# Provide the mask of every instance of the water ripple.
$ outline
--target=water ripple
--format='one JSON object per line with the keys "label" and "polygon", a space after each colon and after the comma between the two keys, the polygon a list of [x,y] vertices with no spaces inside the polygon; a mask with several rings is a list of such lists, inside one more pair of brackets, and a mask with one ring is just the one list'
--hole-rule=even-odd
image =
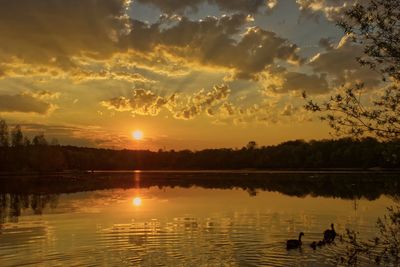
{"label": "water ripple", "polygon": [[[206,210],[199,204],[207,200],[201,196],[191,196],[183,200],[192,202],[184,205],[181,199],[173,203],[162,201],[156,202],[148,209],[130,206],[132,198],[137,192],[122,191],[89,193],[74,196],[69,195],[58,211],[56,207],[51,213],[42,215],[22,214],[18,220],[0,224],[0,266],[336,266],[338,260],[336,255],[344,252],[344,247],[339,242],[314,250],[309,246],[311,242],[321,240],[324,231],[332,221],[337,222],[339,232],[343,232],[346,226],[352,223],[361,232],[372,233],[374,224],[364,218],[350,217],[347,205],[340,208],[346,211],[341,215],[334,217],[323,212],[305,211],[291,211],[289,207],[272,210],[274,206],[264,204],[274,202],[268,198],[277,197],[270,192],[253,210],[254,200],[233,190],[226,192],[207,192],[210,199],[234,192],[236,206],[219,206],[211,211]],[[303,249],[287,251],[285,247],[285,240],[297,237],[300,230],[305,232]],[[303,201],[302,205],[316,205],[319,199],[309,199],[305,200],[285,197],[284,201],[289,202],[291,207]],[[176,212],[171,208],[182,207],[182,211]],[[175,194],[186,193],[192,189],[182,190]],[[160,205],[171,209],[164,212]],[[344,204],[337,201],[338,206]],[[363,205],[369,206],[372,202]]]}

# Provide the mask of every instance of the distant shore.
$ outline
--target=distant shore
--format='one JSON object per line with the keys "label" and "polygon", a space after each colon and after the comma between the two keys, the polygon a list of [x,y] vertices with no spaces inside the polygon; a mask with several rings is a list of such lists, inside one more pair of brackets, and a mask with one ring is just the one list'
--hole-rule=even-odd
{"label": "distant shore", "polygon": [[43,144],[18,146],[0,147],[0,171],[12,174],[16,172],[32,172],[36,173],[51,172],[61,172],[65,170],[87,171],[100,170],[118,171],[123,170],[200,171],[214,170],[244,172],[248,171],[271,172],[352,172],[379,171],[400,171],[400,140],[388,142],[381,142],[372,138],[366,138],[359,140],[344,138],[335,140],[306,141],[298,140],[285,142],[275,146],[258,146],[254,144],[238,149],[227,148],[213,149],[206,149],[197,151],[185,150],[177,151],[171,150],[167,151],[163,150],[156,151],[142,150],[117,150],[56,145],[47,145],[43,140]]}
{"label": "distant shore", "polygon": [[47,172],[47,171],[42,172],[28,171],[0,172],[0,178],[12,176],[41,176],[64,175],[100,174],[127,174],[142,173],[146,174],[157,173],[188,173],[186,174],[195,173],[201,173],[205,174],[209,173],[214,174],[222,173],[245,174],[376,174],[380,173],[385,174],[400,174],[400,168],[322,168],[313,168],[311,169],[235,169],[230,169],[212,170],[204,169],[190,170],[192,169],[184,170],[172,170],[168,169],[164,170],[71,170]]}

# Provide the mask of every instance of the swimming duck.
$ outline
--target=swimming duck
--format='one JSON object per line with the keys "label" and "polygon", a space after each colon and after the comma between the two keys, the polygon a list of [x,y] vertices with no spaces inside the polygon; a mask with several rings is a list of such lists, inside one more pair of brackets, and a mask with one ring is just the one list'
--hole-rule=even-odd
{"label": "swimming duck", "polygon": [[296,239],[287,240],[286,245],[287,249],[293,249],[301,247],[302,243],[301,239],[304,234],[305,233],[301,232],[300,231],[298,240]]}
{"label": "swimming duck", "polygon": [[334,228],[334,224],[332,222],[331,227],[331,229],[328,229],[324,231],[324,237],[323,241],[327,243],[332,243],[334,240],[336,236],[336,233]]}

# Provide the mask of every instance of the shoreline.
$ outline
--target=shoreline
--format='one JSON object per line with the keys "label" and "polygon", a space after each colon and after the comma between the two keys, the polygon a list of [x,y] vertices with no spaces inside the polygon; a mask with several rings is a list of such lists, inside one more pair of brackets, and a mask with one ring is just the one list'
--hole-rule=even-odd
{"label": "shoreline", "polygon": [[9,172],[0,172],[0,179],[5,177],[14,176],[40,176],[63,175],[79,175],[102,174],[133,174],[137,173],[150,174],[163,174],[161,173],[172,174],[176,173],[179,174],[245,174],[400,174],[400,169],[380,168],[369,168],[365,169],[361,168],[318,168],[316,169],[220,169],[189,169],[175,170],[169,169],[161,170],[163,169],[147,170],[70,170],[50,172],[21,171]]}

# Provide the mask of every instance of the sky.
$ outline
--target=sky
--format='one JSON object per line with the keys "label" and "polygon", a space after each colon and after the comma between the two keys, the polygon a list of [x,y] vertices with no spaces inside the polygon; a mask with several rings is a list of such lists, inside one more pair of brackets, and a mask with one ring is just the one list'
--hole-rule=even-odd
{"label": "sky", "polygon": [[[11,125],[20,124],[28,137],[43,132],[48,139],[57,138],[61,144],[122,149],[197,149],[226,147],[239,148],[254,140],[260,145],[271,145],[290,140],[331,138],[329,127],[303,108],[305,101],[301,96],[302,92],[316,100],[324,99],[343,86],[364,80],[366,88],[379,89],[380,79],[376,73],[359,66],[355,59],[362,51],[337,27],[335,22],[356,0],[86,0],[0,0],[0,117]],[[137,129],[143,132],[143,140],[134,140],[131,133]]]}

